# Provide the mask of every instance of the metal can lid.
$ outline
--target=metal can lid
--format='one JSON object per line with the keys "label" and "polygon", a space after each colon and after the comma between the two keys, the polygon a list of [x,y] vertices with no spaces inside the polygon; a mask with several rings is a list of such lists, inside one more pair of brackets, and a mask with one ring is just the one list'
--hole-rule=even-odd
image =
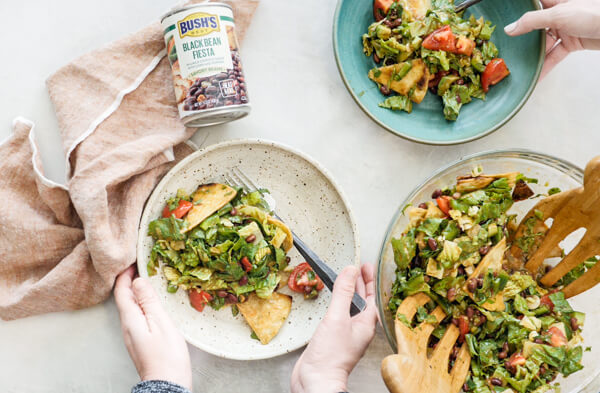
{"label": "metal can lid", "polygon": [[204,3],[193,4],[189,5],[175,8],[165,14],[161,17],[161,24],[164,19],[177,13],[181,11],[182,11],[195,8],[202,8],[208,6],[220,6],[228,8],[232,10],[233,11],[232,7],[228,4],[216,2],[206,2]]}

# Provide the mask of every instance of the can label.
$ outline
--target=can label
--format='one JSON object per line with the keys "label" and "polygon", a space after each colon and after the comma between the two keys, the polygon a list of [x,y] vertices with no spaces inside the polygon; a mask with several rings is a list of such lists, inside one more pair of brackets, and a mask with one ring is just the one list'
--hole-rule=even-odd
{"label": "can label", "polygon": [[203,4],[178,11],[164,18],[162,22],[168,58],[171,65],[176,98],[181,119],[215,108],[239,105],[248,103],[246,84],[242,69],[232,10],[224,5]]}

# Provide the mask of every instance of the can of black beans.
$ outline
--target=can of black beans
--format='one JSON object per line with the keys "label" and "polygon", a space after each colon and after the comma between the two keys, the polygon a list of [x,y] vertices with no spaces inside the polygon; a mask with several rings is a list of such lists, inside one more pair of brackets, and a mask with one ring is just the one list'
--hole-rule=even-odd
{"label": "can of black beans", "polygon": [[189,127],[199,127],[223,123],[244,117],[250,112],[246,81],[243,73],[232,9],[229,5],[218,3],[203,3],[176,9],[163,16],[161,21],[167,50],[167,54],[171,67],[177,104],[180,116],[185,125]]}

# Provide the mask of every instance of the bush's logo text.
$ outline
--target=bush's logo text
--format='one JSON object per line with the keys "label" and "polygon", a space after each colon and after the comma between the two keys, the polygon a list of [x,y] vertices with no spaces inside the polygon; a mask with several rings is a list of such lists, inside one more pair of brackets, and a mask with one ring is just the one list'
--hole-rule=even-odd
{"label": "bush's logo text", "polygon": [[180,39],[187,36],[192,37],[198,37],[206,35],[214,31],[219,31],[219,25],[218,16],[204,13],[193,13],[177,23]]}

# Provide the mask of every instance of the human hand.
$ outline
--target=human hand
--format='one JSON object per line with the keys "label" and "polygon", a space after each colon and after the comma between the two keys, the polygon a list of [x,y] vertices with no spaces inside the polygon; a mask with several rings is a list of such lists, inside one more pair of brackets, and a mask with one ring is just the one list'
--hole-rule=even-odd
{"label": "human hand", "polygon": [[[347,380],[349,375],[364,353],[374,336],[377,319],[377,313],[375,304],[374,269],[371,264],[364,264],[359,275],[359,269],[353,266],[346,267],[340,274],[335,282],[331,302],[325,318],[321,322],[307,347],[295,365],[291,379],[291,393],[334,393],[346,391]],[[355,291],[366,300],[367,306],[360,314],[350,318],[349,310],[353,295]]]}
{"label": "human hand", "polygon": [[156,294],[148,281],[139,277],[134,280],[135,268],[133,265],[118,276],[114,290],[114,294],[121,321],[121,326],[125,344],[132,360],[142,381],[151,380],[163,380],[178,384],[191,390],[192,386],[192,377],[190,359],[187,344],[162,307]]}
{"label": "human hand", "polygon": [[545,9],[525,13],[519,20],[506,26],[505,31],[508,35],[515,36],[524,34],[536,29],[548,28],[546,47],[546,51],[550,50],[559,38],[561,42],[546,57],[542,71],[542,78],[571,52],[585,49],[600,50],[600,0],[541,0]]}

